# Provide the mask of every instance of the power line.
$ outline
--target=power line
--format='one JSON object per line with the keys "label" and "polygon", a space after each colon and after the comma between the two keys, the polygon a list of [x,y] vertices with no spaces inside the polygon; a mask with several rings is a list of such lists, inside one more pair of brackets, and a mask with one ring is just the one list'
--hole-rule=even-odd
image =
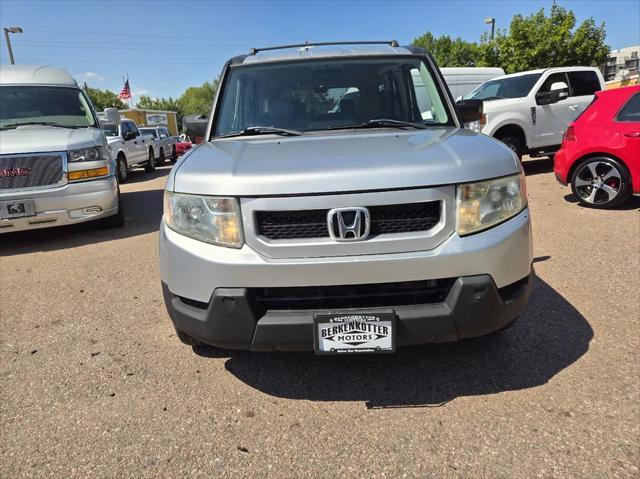
{"label": "power line", "polygon": [[153,65],[166,64],[173,65],[205,65],[209,66],[224,65],[224,62],[173,62],[161,60],[151,61],[153,62],[135,61],[136,62],[130,61],[113,60],[115,61],[97,60],[86,61],[80,60],[50,59],[21,58],[20,59],[23,64],[31,62],[42,63],[67,63],[72,64],[76,63],[91,64],[98,63],[111,64],[129,65],[133,66],[142,64]]}
{"label": "power line", "polygon": [[[128,50],[151,51],[156,51],[161,54],[164,51],[170,51],[185,52],[185,48],[175,48],[156,45],[157,46],[138,46],[135,44],[131,46],[116,46],[106,45],[103,43],[96,44],[92,46],[87,46],[84,41],[82,45],[69,43],[57,44],[54,48],[73,49],[88,49],[104,51],[105,50]],[[48,42],[22,41],[18,45],[31,46],[50,46]],[[223,49],[214,47],[209,48],[206,47],[202,48],[189,48],[188,51],[199,51],[203,52],[221,50]]]}
{"label": "power line", "polygon": [[[28,32],[61,34],[66,35],[76,35],[99,36],[111,37],[115,36],[126,37],[144,37],[167,38],[185,39],[208,40],[217,40],[227,38],[224,36],[208,36],[182,35],[171,35],[163,33],[148,34],[132,33],[99,33],[94,31],[92,32],[73,31],[67,30],[63,31],[53,30],[30,29],[29,27]],[[273,39],[269,39],[266,41],[270,41]]]}

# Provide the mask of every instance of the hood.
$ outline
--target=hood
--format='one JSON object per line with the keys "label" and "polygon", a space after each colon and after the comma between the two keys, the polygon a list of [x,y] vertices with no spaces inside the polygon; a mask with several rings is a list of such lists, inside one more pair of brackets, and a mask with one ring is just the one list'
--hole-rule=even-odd
{"label": "hood", "polygon": [[527,97],[523,97],[521,98],[510,98],[487,100],[483,100],[483,112],[486,113],[494,111],[500,111],[514,108],[514,106],[519,104],[528,102]]}
{"label": "hood", "polygon": [[416,131],[346,131],[308,135],[297,137],[270,137],[221,139],[202,144],[190,152],[172,173],[167,188],[186,193],[237,196],[259,196],[340,192],[433,186],[473,181],[517,173],[521,167],[514,154],[502,144],[486,136],[462,129],[450,128],[439,128]]}
{"label": "hood", "polygon": [[63,151],[105,144],[104,137],[102,130],[95,128],[82,128],[76,129],[52,127],[26,126],[10,130],[0,131],[0,154],[12,154]]}

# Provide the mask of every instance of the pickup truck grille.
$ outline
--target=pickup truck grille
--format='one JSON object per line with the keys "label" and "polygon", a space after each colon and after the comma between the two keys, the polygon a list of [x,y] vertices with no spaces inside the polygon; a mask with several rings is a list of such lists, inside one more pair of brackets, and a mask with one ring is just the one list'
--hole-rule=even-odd
{"label": "pickup truck grille", "polygon": [[[323,238],[330,237],[327,222],[328,209],[315,209],[311,210],[271,211],[256,211],[256,224],[258,234],[272,240]],[[441,201],[430,201],[426,202],[373,206],[368,207],[371,223],[370,235],[427,231],[435,226],[440,221],[441,211]]]}
{"label": "pickup truck grille", "polygon": [[351,308],[386,307],[391,306],[432,304],[444,302],[456,278],[445,279],[367,284],[303,287],[285,287],[253,288],[252,292],[259,306],[265,310],[313,310]]}
{"label": "pickup truck grille", "polygon": [[35,188],[56,185],[62,181],[64,173],[63,168],[63,157],[58,154],[35,154],[33,155],[0,156],[0,191],[25,188]]}

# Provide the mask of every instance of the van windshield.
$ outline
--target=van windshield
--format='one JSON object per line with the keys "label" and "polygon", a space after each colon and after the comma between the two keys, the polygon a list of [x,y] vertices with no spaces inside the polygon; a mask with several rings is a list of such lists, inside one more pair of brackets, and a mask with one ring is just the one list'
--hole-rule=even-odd
{"label": "van windshield", "polygon": [[419,58],[390,58],[340,59],[279,62],[267,64],[251,64],[232,67],[226,80],[216,122],[215,136],[229,135],[254,127],[268,127],[301,131],[314,131],[353,127],[372,120],[383,119],[416,123],[423,125],[453,125],[453,121],[448,112],[440,89],[426,64]]}
{"label": "van windshield", "polygon": [[526,97],[541,76],[541,73],[520,75],[513,77],[504,78],[487,81],[479,86],[464,98],[471,99],[475,99],[487,101],[508,98],[519,98]]}
{"label": "van windshield", "polygon": [[77,128],[91,127],[96,126],[96,120],[89,102],[82,91],[78,88],[39,86],[0,86],[0,128],[7,129],[14,128],[25,125],[35,125],[42,124],[60,127]]}

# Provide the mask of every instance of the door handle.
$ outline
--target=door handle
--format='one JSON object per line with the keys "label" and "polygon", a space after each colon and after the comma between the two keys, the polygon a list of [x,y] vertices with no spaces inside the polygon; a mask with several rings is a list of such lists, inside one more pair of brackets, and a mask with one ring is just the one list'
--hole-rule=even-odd
{"label": "door handle", "polygon": [[640,138],[640,131],[636,131],[634,132],[630,132],[624,133],[624,136],[631,138]]}
{"label": "door handle", "polygon": [[137,144],[137,140],[134,140],[134,144]]}

